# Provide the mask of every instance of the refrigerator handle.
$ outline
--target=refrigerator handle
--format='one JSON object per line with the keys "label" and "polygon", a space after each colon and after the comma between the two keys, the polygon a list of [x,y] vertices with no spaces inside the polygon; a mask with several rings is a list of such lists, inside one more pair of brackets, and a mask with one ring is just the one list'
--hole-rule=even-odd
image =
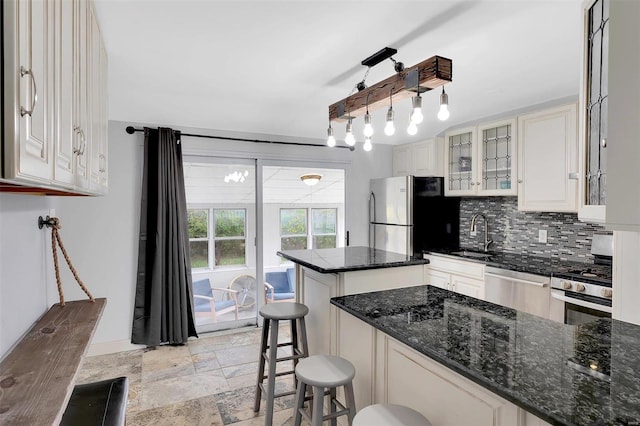
{"label": "refrigerator handle", "polygon": [[[368,242],[368,246],[375,249],[375,229],[372,224],[372,220],[375,220],[376,215],[375,208],[375,195],[372,191],[370,194],[368,210],[369,228]],[[371,212],[372,208],[370,207],[373,201],[373,219]],[[372,232],[374,233],[372,239]],[[371,244],[373,239],[373,245]]]}
{"label": "refrigerator handle", "polygon": [[[369,222],[375,221],[376,219],[376,210],[375,195],[372,191],[370,194],[369,203]],[[373,218],[371,215],[371,204],[373,201]]]}

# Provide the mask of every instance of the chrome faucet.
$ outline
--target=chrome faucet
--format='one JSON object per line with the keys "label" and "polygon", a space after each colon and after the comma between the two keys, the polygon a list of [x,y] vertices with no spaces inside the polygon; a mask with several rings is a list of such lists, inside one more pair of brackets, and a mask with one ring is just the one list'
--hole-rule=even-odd
{"label": "chrome faucet", "polygon": [[472,215],[471,219],[470,232],[475,232],[476,230],[476,226],[478,217],[482,217],[483,218],[485,223],[484,232],[484,252],[488,252],[488,248],[493,242],[493,240],[489,240],[488,237],[488,222],[486,218],[483,214],[479,213]]}

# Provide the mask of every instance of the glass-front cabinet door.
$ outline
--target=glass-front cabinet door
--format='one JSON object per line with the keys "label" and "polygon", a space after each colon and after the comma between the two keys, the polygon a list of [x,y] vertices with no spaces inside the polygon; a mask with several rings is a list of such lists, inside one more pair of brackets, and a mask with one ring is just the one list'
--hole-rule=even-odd
{"label": "glass-front cabinet door", "polygon": [[595,0],[587,3],[585,11],[584,58],[583,65],[584,71],[581,98],[582,130],[584,137],[584,153],[581,157],[584,165],[582,176],[583,182],[583,192],[579,218],[586,220],[603,222],[605,218],[607,162],[606,150],[608,113],[608,69],[609,35],[609,1],[603,0]]}
{"label": "glass-front cabinet door", "polygon": [[455,196],[464,195],[476,195],[476,178],[475,174],[476,164],[476,127],[466,128],[456,129],[446,133],[445,138],[445,176],[446,180],[445,195]]}
{"label": "glass-front cabinet door", "polygon": [[478,125],[478,179],[476,183],[479,195],[517,195],[517,186],[515,181],[517,174],[516,168],[517,160],[515,153],[516,118]]}
{"label": "glass-front cabinet door", "polygon": [[456,129],[446,133],[445,166],[446,187],[445,194],[451,196],[478,195],[486,196],[495,195],[517,195],[517,186],[515,180],[517,175],[516,166],[517,160],[516,151],[516,118],[482,124],[476,127]]}

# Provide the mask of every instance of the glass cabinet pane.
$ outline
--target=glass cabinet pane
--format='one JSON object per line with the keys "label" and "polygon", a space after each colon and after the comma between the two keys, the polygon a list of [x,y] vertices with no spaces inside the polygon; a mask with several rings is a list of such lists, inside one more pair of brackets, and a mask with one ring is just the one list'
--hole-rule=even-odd
{"label": "glass cabinet pane", "polygon": [[608,42],[609,24],[608,1],[598,0],[589,9],[587,38],[588,54],[587,68],[586,118],[587,146],[586,201],[587,205],[604,205],[606,196],[606,150],[602,142],[607,138],[608,90]]}
{"label": "glass cabinet pane", "polygon": [[448,182],[449,190],[467,190],[472,189],[473,169],[472,140],[472,132],[449,136],[448,144],[449,154],[449,180]]}
{"label": "glass cabinet pane", "polygon": [[482,190],[490,190],[511,189],[511,175],[512,145],[511,124],[501,125],[501,126],[483,129],[481,143],[482,151]]}

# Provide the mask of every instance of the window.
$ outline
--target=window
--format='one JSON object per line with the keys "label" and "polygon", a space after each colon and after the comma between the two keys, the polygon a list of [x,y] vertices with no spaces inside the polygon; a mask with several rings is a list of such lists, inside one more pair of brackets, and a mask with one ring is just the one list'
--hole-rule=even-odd
{"label": "window", "polygon": [[189,209],[188,212],[188,228],[191,268],[204,268],[209,266],[209,240],[208,236],[209,222],[209,214],[208,210],[201,209],[193,210]]}
{"label": "window", "polygon": [[312,236],[312,248],[316,249],[327,248],[336,248],[336,223],[337,209],[311,209],[312,225],[311,224]]}
{"label": "window", "polygon": [[[314,209],[299,208],[295,209],[280,209],[280,222],[281,250],[291,250],[313,248],[335,248],[337,236],[337,209],[333,208],[322,208]],[[308,210],[312,210],[309,218],[308,214]]]}
{"label": "window", "polygon": [[280,223],[281,245],[282,250],[307,249],[307,209],[280,209]]}
{"label": "window", "polygon": [[215,238],[214,242],[215,250],[215,266],[228,265],[242,265],[246,264],[245,257],[245,234],[246,213],[244,209],[214,209],[215,225]]}
{"label": "window", "polygon": [[[191,264],[191,268],[206,268],[215,266],[238,265],[246,265],[245,241],[246,237],[246,209],[209,209],[188,209],[188,226]],[[213,252],[213,258],[209,257]]]}

